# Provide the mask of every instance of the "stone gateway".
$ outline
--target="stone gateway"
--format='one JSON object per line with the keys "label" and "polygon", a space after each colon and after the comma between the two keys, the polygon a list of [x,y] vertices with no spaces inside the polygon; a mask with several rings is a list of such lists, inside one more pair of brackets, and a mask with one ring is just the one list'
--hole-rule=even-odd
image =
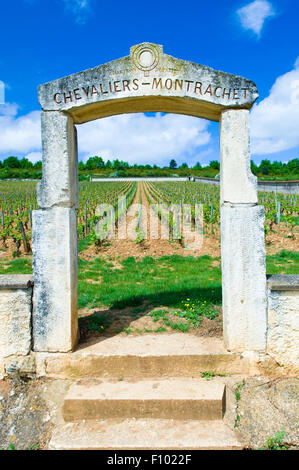
{"label": "stone gateway", "polygon": [[163,112],[189,115],[220,122],[221,172],[221,227],[224,339],[227,350],[243,352],[248,351],[266,352],[267,304],[264,235],[264,208],[258,205],[257,182],[250,170],[249,111],[259,95],[254,83],[245,78],[214,70],[205,66],[175,58],[164,53],[161,45],[142,43],[131,48],[129,56],[39,86],[39,101],[43,110],[42,116],[43,177],[38,189],[39,210],[34,211],[33,238],[34,297],[33,302],[33,343],[35,351],[66,352],[74,349],[78,334],[77,301],[77,251],[76,210],[78,206],[77,137],[75,125],[116,114],[143,112]]}

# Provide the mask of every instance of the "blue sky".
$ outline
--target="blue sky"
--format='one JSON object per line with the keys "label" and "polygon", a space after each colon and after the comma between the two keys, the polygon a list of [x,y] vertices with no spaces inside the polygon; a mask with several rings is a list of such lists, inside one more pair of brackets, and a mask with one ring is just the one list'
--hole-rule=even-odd
{"label": "blue sky", "polygon": [[[9,155],[28,156],[33,162],[41,158],[40,148],[39,107],[37,99],[37,85],[128,55],[130,46],[146,41],[164,45],[164,52],[179,58],[189,60],[252,79],[258,86],[260,97],[252,112],[252,157],[257,162],[264,158],[286,161],[299,157],[299,2],[295,0],[244,0],[208,1],[137,2],[86,0],[19,0],[12,2],[1,2],[1,24],[0,79],[5,85],[5,103],[0,105],[0,159]],[[142,114],[112,117],[79,126],[79,143],[80,157],[84,160],[95,153],[106,158],[120,158],[131,162],[166,163],[173,157],[179,162],[186,161],[191,164],[200,161],[204,164],[218,157],[218,124],[180,115],[163,115],[147,116]],[[135,141],[136,129],[140,138],[139,143]]]}

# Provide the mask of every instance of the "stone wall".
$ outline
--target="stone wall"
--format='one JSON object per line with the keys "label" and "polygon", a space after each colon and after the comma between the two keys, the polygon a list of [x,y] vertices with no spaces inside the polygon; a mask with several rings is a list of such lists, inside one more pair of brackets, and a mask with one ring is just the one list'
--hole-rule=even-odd
{"label": "stone wall", "polygon": [[191,179],[188,177],[102,177],[92,177],[89,181],[96,182],[108,182],[127,181],[131,181],[135,182],[144,181],[154,182],[169,181],[188,181]]}
{"label": "stone wall", "polygon": [[268,319],[267,342],[267,353],[273,357],[279,364],[290,368],[299,370],[299,275],[273,275],[268,277]]}
{"label": "stone wall", "polygon": [[31,329],[32,300],[33,282],[32,275],[0,275],[0,369],[0,376],[4,374],[5,370],[5,365],[10,362],[9,358],[14,357],[16,362],[30,355],[32,338]]}
{"label": "stone wall", "polygon": [[265,182],[260,181],[258,184],[258,190],[264,192],[273,192],[277,193],[294,194],[299,195],[299,182],[297,181],[284,182],[264,181]]}
{"label": "stone wall", "polygon": [[[39,363],[45,361],[48,356],[43,353],[33,353],[33,341],[31,324],[32,318],[33,278],[29,275],[0,275],[0,379],[5,375],[8,368],[15,365],[24,374],[32,374],[37,371]],[[282,367],[284,371],[295,372],[299,370],[299,275],[272,275],[267,278],[268,304],[267,339],[266,357],[270,356]],[[259,335],[263,333],[265,327],[259,325],[258,321],[253,321],[251,334],[259,339]],[[235,334],[237,338],[242,331],[242,324],[236,327]],[[257,357],[258,363],[263,355]]]}
{"label": "stone wall", "polygon": [[[258,181],[258,191],[265,192],[271,192],[289,194],[299,194],[299,182],[297,181],[281,182],[277,181]],[[206,184],[213,184],[219,185],[221,180],[208,178],[201,177],[194,177],[193,180],[199,182]]]}
{"label": "stone wall", "polygon": [[[154,182],[165,181],[193,181],[200,182],[206,184],[220,185],[220,180],[211,178],[199,177],[195,177],[189,176],[191,177],[114,177],[92,177],[90,181],[97,182],[104,182],[127,181],[150,181]],[[258,191],[266,192],[270,192],[290,194],[299,194],[299,182],[295,181],[291,182],[280,182],[264,181],[266,182],[258,181]]]}

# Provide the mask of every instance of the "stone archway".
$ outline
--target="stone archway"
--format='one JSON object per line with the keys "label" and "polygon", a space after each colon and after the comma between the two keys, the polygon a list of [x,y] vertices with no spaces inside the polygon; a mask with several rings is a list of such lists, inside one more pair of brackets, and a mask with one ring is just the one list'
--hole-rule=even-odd
{"label": "stone archway", "polygon": [[258,97],[257,89],[254,83],[244,78],[214,70],[208,67],[175,58],[164,53],[162,46],[148,43],[143,43],[132,47],[128,56],[88,70],[44,84],[39,87],[39,101],[42,107],[43,178],[38,188],[38,199],[39,209],[33,215],[34,290],[33,309],[33,334],[35,351],[68,352],[75,346],[78,334],[77,305],[77,247],[76,214],[75,210],[78,206],[77,141],[75,125],[100,118],[123,113],[148,112],[164,112],[190,115],[220,122],[221,170],[221,232],[224,339],[227,349],[233,351],[265,351],[266,343],[267,308],[264,233],[264,208],[258,205],[256,178],[250,172],[249,110]]}

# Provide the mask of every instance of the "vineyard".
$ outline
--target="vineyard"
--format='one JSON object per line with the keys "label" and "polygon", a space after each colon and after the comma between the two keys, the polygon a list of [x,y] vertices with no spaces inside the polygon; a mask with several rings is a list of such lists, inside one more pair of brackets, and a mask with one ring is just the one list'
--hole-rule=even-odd
{"label": "vineyard", "polygon": [[[10,252],[13,257],[19,256],[23,253],[29,254],[31,250],[32,211],[38,208],[37,202],[36,183],[32,182],[0,182],[0,188],[1,222],[1,230],[0,234],[2,249]],[[94,235],[94,226],[100,217],[96,215],[97,207],[101,204],[109,204],[115,209],[117,222],[118,199],[120,195],[126,197],[127,207],[131,204],[136,192],[136,183],[117,183],[80,183],[79,208],[77,212],[78,216],[78,236],[79,240],[89,235]]]}
{"label": "vineyard", "polygon": [[[205,236],[220,240],[220,221],[219,188],[213,186],[195,182],[150,182],[139,184],[132,182],[82,182],[79,186],[78,233],[79,241],[87,237],[92,244],[98,249],[102,244],[103,240],[96,229],[97,223],[106,215],[105,211],[99,212],[97,207],[104,204],[112,206],[114,210],[113,221],[117,230],[119,214],[118,200],[121,196],[126,198],[126,204],[123,211],[129,208],[132,204],[137,205],[136,218],[135,241],[142,242],[146,237],[142,218],[150,216],[145,213],[148,206],[154,204],[156,215],[162,224],[169,215],[163,216],[162,210],[158,204],[170,209],[175,205],[180,209],[184,205],[190,205],[193,225],[195,221],[195,206],[202,203],[203,211],[203,231]],[[0,182],[1,229],[0,234],[2,251],[7,252],[13,257],[31,253],[32,211],[38,208],[35,182]],[[295,195],[289,195],[269,193],[259,193],[259,203],[264,205],[266,217],[265,228],[266,239],[271,241],[271,234],[286,239],[296,247],[296,240],[299,218],[299,201]],[[170,237],[180,239],[179,235],[170,229]],[[170,227],[173,227],[173,215],[170,211]]]}

